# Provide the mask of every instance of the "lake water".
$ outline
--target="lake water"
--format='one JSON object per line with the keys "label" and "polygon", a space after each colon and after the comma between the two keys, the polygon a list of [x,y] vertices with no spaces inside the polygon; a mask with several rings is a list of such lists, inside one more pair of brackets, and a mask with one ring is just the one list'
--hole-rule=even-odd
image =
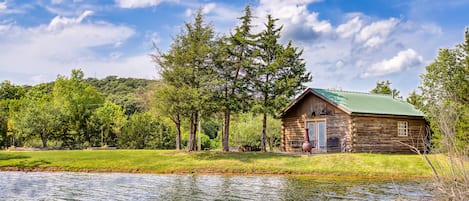
{"label": "lake water", "polygon": [[27,173],[23,172],[0,172],[0,200],[394,200],[398,199],[409,200],[428,200],[432,198],[432,193],[427,181],[357,180],[335,179],[321,179],[309,177],[259,176],[231,176],[209,175],[167,175],[145,174],[128,174],[112,173],[108,174],[94,173],[56,173],[34,172]]}

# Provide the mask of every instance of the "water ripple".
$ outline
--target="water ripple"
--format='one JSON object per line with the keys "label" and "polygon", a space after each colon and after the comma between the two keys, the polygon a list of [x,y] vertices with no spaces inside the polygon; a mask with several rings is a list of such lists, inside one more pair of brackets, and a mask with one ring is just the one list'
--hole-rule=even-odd
{"label": "water ripple", "polygon": [[271,176],[231,176],[209,175],[162,175],[140,174],[126,174],[114,173],[110,174],[90,173],[53,173],[35,172],[31,173],[19,172],[0,172],[0,200],[143,200],[394,200],[398,199],[413,200],[431,199],[431,191],[425,181],[400,181],[358,180],[323,180],[315,178]]}

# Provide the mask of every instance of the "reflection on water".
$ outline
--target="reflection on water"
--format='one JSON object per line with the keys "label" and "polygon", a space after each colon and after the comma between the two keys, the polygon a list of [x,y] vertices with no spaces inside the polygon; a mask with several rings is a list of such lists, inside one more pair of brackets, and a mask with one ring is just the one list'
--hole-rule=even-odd
{"label": "reflection on water", "polygon": [[411,200],[427,200],[431,198],[430,190],[424,181],[401,181],[357,180],[305,178],[300,177],[266,176],[230,176],[208,175],[161,175],[139,174],[108,174],[74,173],[50,173],[36,172],[32,173],[16,172],[0,172],[0,200],[68,200],[72,199],[85,200],[394,200],[398,199]]}

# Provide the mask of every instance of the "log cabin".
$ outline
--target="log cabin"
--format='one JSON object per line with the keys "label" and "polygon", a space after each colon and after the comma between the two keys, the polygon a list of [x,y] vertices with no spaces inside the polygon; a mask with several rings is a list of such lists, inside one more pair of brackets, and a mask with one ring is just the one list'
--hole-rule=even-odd
{"label": "log cabin", "polygon": [[281,144],[280,149],[285,152],[302,152],[302,144],[307,140],[306,133],[312,146],[312,153],[362,152],[381,153],[413,153],[411,146],[422,151],[428,151],[429,130],[423,113],[401,99],[388,95],[345,91],[308,88],[287,106],[280,115],[282,122]]}

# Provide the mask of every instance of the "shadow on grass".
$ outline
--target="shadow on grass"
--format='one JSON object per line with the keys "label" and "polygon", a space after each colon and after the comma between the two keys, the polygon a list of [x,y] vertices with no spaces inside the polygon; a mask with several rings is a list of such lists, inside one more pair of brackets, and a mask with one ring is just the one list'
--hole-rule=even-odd
{"label": "shadow on grass", "polygon": [[193,157],[199,160],[238,160],[238,161],[250,163],[260,159],[270,159],[274,160],[276,159],[291,158],[295,158],[299,156],[291,156],[282,154],[274,153],[251,152],[241,152],[243,153],[237,152],[199,152],[193,154]]}
{"label": "shadow on grass", "polygon": [[36,168],[42,165],[51,164],[51,162],[43,160],[33,160],[31,161],[25,160],[21,161],[16,165],[16,166],[20,168]]}
{"label": "shadow on grass", "polygon": [[0,154],[0,160],[10,160],[19,159],[23,159],[30,158],[30,156],[14,155],[6,155]]}

